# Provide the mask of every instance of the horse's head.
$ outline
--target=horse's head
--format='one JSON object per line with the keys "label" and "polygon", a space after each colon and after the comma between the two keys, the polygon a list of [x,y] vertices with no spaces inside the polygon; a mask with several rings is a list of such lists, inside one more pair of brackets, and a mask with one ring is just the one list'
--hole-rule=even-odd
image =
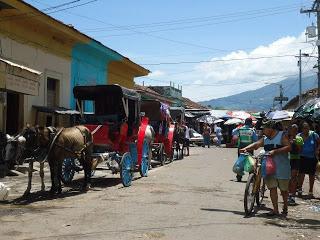
{"label": "horse's head", "polygon": [[6,143],[3,159],[4,157],[4,161],[10,163],[9,166],[12,166],[17,162],[18,158],[22,157],[23,150],[25,146],[26,142],[26,140],[23,136],[19,135],[18,135],[14,137],[7,135],[7,145]]}
{"label": "horse's head", "polygon": [[28,126],[23,130],[22,136],[26,139],[26,143],[25,146],[26,150],[32,151],[39,147],[38,134],[37,128],[36,127],[32,127]]}
{"label": "horse's head", "polygon": [[52,127],[37,127],[37,137],[38,145],[43,148],[44,147],[49,147],[50,143],[51,143],[52,139],[56,132],[56,129]]}

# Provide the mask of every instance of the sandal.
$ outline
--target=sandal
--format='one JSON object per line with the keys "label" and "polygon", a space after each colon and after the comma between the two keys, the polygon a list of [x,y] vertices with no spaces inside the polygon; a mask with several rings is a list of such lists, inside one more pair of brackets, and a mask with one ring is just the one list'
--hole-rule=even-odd
{"label": "sandal", "polygon": [[287,215],[288,213],[288,208],[283,208],[282,212],[280,213],[283,215]]}
{"label": "sandal", "polygon": [[313,192],[309,192],[307,196],[309,200],[310,199],[314,199],[314,197]]}
{"label": "sandal", "polygon": [[266,214],[268,217],[272,217],[279,216],[279,213],[273,212],[275,211],[271,211]]}

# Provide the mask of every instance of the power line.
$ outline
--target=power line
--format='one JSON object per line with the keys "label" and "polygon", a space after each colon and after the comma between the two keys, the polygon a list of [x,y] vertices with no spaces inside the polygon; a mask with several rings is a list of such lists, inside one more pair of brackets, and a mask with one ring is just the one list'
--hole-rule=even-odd
{"label": "power line", "polygon": [[66,12],[74,16],[77,16],[91,21],[98,22],[104,24],[106,24],[114,28],[122,30],[126,30],[134,32],[134,33],[143,35],[157,39],[161,40],[178,44],[183,45],[189,46],[216,51],[224,52],[231,51],[229,50],[219,49],[206,46],[198,44],[182,41],[171,39],[155,35],[151,34],[147,32],[142,31],[138,31],[125,26],[118,26],[99,19],[94,18],[83,15],[78,14],[67,11]]}
{"label": "power line", "polygon": [[256,60],[265,59],[278,58],[293,57],[296,55],[272,55],[274,56],[269,56],[251,57],[243,58],[225,59],[206,60],[198,61],[189,61],[171,62],[153,63],[142,63],[141,65],[153,66],[160,65],[171,65],[188,64],[192,64],[205,63],[224,62],[238,61],[249,60]]}
{"label": "power line", "polygon": [[41,13],[28,12],[20,14],[13,15],[7,16],[0,18],[0,22],[8,21],[21,20],[19,19],[32,18],[42,16],[43,12],[40,11],[47,11],[46,13],[44,14],[50,14],[60,12],[82,6],[95,2],[99,0],[92,0],[79,4],[75,5],[65,8],[52,11],[48,11],[49,8],[49,10],[51,10],[65,6],[81,1],[82,0],[75,0],[66,3],[50,7],[42,10],[37,10],[41,12]]}
{"label": "power line", "polygon": [[[146,28],[153,27],[151,28],[166,26],[183,24],[207,21],[218,20],[231,17],[235,17],[252,15],[257,14],[264,14],[267,12],[269,13],[275,11],[293,10],[293,8],[297,8],[300,4],[293,4],[289,5],[285,5],[269,8],[250,10],[252,11],[243,11],[230,13],[219,15],[207,16],[205,17],[187,18],[176,20],[157,22],[150,23],[146,24],[141,24],[127,25],[122,27],[132,28],[130,29],[139,28]],[[90,32],[107,30],[110,31],[114,30],[118,30],[118,28],[111,27],[107,28],[105,27],[101,28],[102,27],[98,28],[82,29]]]}
{"label": "power line", "polygon": [[[173,31],[180,30],[197,28],[202,27],[217,25],[229,23],[239,22],[241,21],[255,19],[263,17],[273,16],[276,15],[291,12],[296,12],[297,9],[296,8],[294,9],[289,11],[285,11],[274,13],[265,13],[258,16],[252,17],[247,17],[229,20],[211,23],[201,24],[196,25],[179,27],[171,28],[167,28],[149,31],[147,32],[150,33],[155,33],[160,32]],[[125,33],[123,34],[116,34],[101,36],[97,36],[95,37],[103,38],[112,37],[123,36],[127,36],[139,34],[140,33]],[[132,28],[129,29],[132,30]]]}

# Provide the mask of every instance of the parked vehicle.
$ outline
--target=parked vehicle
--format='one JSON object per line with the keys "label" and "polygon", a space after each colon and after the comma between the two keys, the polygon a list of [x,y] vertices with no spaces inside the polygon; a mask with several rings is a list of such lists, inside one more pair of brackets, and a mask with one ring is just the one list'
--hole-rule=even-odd
{"label": "parked vehicle", "polygon": [[171,123],[171,118],[169,108],[169,106],[157,100],[143,100],[141,104],[141,112],[145,114],[146,117],[148,117],[155,134],[153,142],[150,147],[152,152],[152,159],[158,161],[163,165],[164,165],[167,160],[172,161],[174,152],[173,147],[173,137],[175,125]]}
{"label": "parked vehicle", "polygon": [[190,144],[194,144],[200,146],[202,146],[204,144],[204,140],[202,135],[194,130],[195,129],[190,128],[192,129],[189,129],[190,133]]}
{"label": "parked vehicle", "polygon": [[[73,91],[80,114],[80,123],[87,127],[91,132],[93,136],[93,164],[92,175],[98,164],[104,162],[107,167],[113,174],[120,173],[122,184],[126,187],[131,185],[134,171],[140,171],[141,176],[145,177],[148,173],[149,151],[148,143],[144,139],[146,129],[148,125],[148,119],[144,118],[140,119],[140,95],[133,90],[122,87],[118,85],[98,85],[96,86],[76,86]],[[62,176],[65,182],[71,182],[75,171],[79,170],[79,166],[76,159],[65,159],[62,170]],[[93,112],[90,114],[86,112]]]}

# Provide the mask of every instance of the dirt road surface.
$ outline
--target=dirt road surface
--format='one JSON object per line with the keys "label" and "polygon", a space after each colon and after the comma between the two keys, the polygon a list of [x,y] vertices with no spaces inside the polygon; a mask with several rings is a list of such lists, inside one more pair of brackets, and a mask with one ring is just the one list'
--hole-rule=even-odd
{"label": "dirt road surface", "polygon": [[[138,178],[139,174],[135,173],[136,179],[130,188],[123,188],[118,175],[112,175],[106,171],[97,171],[93,181],[93,190],[86,193],[79,192],[82,174],[76,176],[81,179],[73,181],[72,186],[64,187],[62,195],[53,197],[46,193],[37,192],[41,189],[37,171],[35,175],[33,185],[33,193],[28,200],[16,198],[22,195],[27,183],[27,176],[9,177],[1,180],[12,187],[10,198],[9,202],[0,203],[0,239],[41,239],[45,240],[58,239],[112,239],[123,240],[140,239],[144,240],[153,239],[182,239],[186,240],[207,239],[256,239],[320,239],[320,213],[311,208],[320,204],[320,199],[308,200],[298,199],[298,206],[290,207],[288,218],[267,218],[266,213],[271,205],[269,197],[265,200],[266,205],[256,211],[254,216],[248,218],[244,217],[243,204],[243,197],[245,182],[239,183],[235,181],[235,176],[231,170],[236,154],[236,149],[214,148],[199,148],[193,147],[190,156],[162,167],[156,167],[150,171],[148,178]],[[315,195],[320,197],[320,183],[317,181]],[[46,171],[46,191],[50,188],[49,175]]]}

